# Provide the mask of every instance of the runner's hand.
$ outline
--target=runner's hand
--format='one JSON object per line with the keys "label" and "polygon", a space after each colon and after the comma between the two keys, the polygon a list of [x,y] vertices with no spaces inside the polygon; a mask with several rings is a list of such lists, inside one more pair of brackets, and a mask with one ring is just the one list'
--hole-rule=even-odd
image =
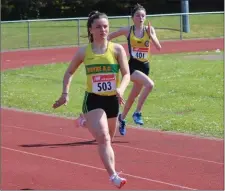
{"label": "runner's hand", "polygon": [[123,95],[120,89],[118,87],[116,90],[117,95],[116,93],[116,95],[118,99],[120,105],[123,104],[121,105],[125,104],[125,100],[123,99]]}
{"label": "runner's hand", "polygon": [[151,32],[151,23],[152,22],[148,21],[148,29],[147,30],[150,37],[152,37]]}
{"label": "runner's hand", "polygon": [[69,101],[69,97],[68,94],[62,94],[60,98],[56,101],[55,102],[52,107],[55,109],[61,106],[62,105],[67,105],[68,101]]}

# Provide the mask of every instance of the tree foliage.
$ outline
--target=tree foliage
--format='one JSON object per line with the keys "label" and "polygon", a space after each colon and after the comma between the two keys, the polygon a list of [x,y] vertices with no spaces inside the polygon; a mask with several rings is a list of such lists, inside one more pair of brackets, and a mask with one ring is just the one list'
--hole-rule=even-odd
{"label": "tree foliage", "polygon": [[[142,4],[147,9],[148,14],[163,13],[169,13],[180,12],[180,0],[1,0],[1,12],[2,20],[14,20],[27,19],[50,18],[59,18],[87,16],[90,11],[94,10],[98,10],[106,13],[109,15],[126,15],[130,14],[131,8],[137,3]],[[223,11],[224,4],[223,0],[190,0],[190,7],[189,5],[191,11]]]}

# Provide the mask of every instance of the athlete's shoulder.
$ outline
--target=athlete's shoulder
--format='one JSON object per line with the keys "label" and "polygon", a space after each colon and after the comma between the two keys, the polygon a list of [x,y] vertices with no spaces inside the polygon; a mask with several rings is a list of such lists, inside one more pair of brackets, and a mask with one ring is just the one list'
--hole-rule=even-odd
{"label": "athlete's shoulder", "polygon": [[113,43],[112,45],[114,54],[117,56],[123,52],[125,52],[125,50],[123,46],[121,44],[117,43]]}
{"label": "athlete's shoulder", "polygon": [[89,45],[88,43],[88,45],[80,46],[77,50],[78,53],[85,53],[85,52],[87,49]]}
{"label": "athlete's shoulder", "polygon": [[121,44],[117,43],[113,43],[114,48],[118,50],[124,49],[124,48]]}
{"label": "athlete's shoulder", "polygon": [[86,53],[87,53],[87,49],[89,45],[86,45],[79,47],[76,52],[76,55],[82,59],[84,58]]}
{"label": "athlete's shoulder", "polygon": [[123,46],[121,44],[109,41],[110,45],[113,49],[118,51],[119,50],[123,49]]}

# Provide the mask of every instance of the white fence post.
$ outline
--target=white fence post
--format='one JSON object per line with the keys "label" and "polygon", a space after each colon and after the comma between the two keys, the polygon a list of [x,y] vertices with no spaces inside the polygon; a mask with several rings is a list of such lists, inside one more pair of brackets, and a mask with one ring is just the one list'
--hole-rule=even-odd
{"label": "white fence post", "polygon": [[27,25],[28,29],[27,31],[28,33],[28,39],[27,37],[28,43],[28,49],[30,49],[30,44],[31,46],[30,41],[30,21],[28,19],[27,23],[28,27]]}
{"label": "white fence post", "polygon": [[182,15],[180,15],[180,40],[184,39],[183,38],[183,30],[182,19]]}
{"label": "white fence post", "polygon": [[80,45],[80,19],[78,17],[77,23],[78,27],[77,28],[78,32],[77,30],[78,36],[77,34],[78,38],[78,45]]}

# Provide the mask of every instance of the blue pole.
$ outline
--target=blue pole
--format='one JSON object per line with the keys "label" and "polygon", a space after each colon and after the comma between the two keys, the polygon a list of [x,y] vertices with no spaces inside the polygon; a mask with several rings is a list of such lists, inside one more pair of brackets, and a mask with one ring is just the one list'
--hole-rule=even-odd
{"label": "blue pole", "polygon": [[[187,14],[188,15],[183,15],[182,18],[183,32],[187,32],[186,33],[190,32],[189,17],[189,15]],[[190,13],[189,12],[189,0],[181,0],[181,7],[182,13]]]}

